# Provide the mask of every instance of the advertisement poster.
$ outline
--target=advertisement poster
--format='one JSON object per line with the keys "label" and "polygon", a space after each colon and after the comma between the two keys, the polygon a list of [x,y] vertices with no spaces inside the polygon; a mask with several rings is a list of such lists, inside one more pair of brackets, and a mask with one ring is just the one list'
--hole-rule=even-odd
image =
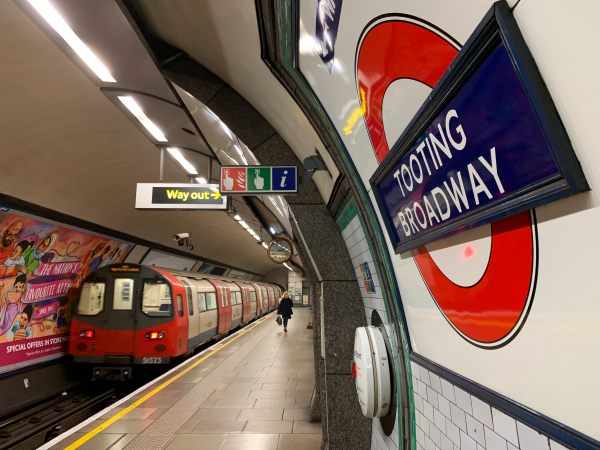
{"label": "advertisement poster", "polygon": [[10,211],[2,210],[0,214],[0,373],[60,356],[66,352],[71,305],[74,291],[88,274],[102,266],[123,261],[131,248],[132,244],[87,233],[70,228],[49,223]]}

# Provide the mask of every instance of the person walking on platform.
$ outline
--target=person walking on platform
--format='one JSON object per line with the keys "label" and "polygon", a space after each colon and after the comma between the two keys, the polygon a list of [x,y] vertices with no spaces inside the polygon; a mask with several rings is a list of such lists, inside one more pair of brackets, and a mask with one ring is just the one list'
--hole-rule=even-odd
{"label": "person walking on platform", "polygon": [[292,309],[293,305],[292,299],[289,296],[289,292],[285,291],[282,296],[280,300],[278,308],[277,313],[282,316],[284,328],[284,332],[287,332],[287,324],[293,313]]}

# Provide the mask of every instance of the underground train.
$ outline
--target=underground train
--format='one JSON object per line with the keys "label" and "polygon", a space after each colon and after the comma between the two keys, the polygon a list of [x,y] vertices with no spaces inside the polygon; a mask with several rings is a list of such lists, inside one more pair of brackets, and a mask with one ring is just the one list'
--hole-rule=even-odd
{"label": "underground train", "polygon": [[74,304],[69,343],[69,352],[75,363],[86,363],[93,367],[93,377],[97,379],[122,379],[131,377],[133,369],[143,373],[142,367],[167,364],[192,353],[195,348],[276,309],[282,290],[276,285],[222,278],[204,274],[178,271],[152,266],[129,264],[115,264],[101,268],[87,277],[78,289],[78,296]]}

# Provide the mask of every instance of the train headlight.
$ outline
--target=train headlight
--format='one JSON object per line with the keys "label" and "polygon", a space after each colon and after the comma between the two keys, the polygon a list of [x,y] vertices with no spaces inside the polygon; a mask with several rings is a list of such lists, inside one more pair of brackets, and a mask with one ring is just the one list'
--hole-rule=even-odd
{"label": "train headlight", "polygon": [[90,329],[86,329],[81,331],[79,336],[83,338],[94,338],[96,333],[95,334],[95,330]]}
{"label": "train headlight", "polygon": [[160,340],[164,338],[165,336],[165,334],[163,332],[159,331],[150,331],[145,334],[145,338],[152,340]]}

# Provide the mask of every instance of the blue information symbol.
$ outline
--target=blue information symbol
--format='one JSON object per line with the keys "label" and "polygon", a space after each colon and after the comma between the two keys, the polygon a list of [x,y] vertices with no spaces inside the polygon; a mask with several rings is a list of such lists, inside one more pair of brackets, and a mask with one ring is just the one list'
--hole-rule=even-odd
{"label": "blue information symbol", "polygon": [[272,190],[275,191],[297,192],[297,168],[292,166],[293,167],[272,167]]}

